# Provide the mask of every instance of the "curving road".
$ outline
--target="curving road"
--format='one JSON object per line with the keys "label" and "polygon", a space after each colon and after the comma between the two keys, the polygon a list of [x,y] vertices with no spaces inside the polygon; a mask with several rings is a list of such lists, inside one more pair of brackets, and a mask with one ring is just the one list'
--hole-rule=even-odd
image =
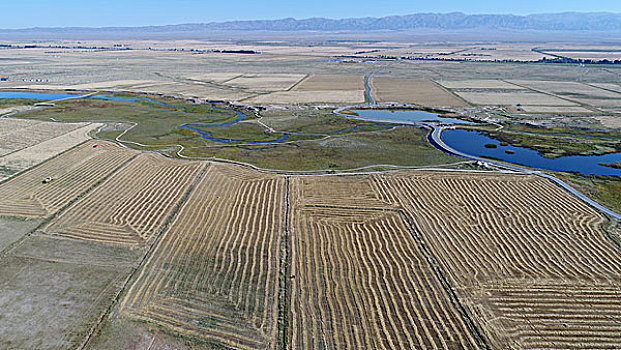
{"label": "curving road", "polygon": [[569,192],[584,202],[602,212],[617,221],[621,221],[621,215],[602,205],[591,199],[563,181],[549,174],[539,171],[508,164],[497,162],[492,160],[471,155],[463,153],[452,148],[442,141],[441,136],[441,132],[447,127],[437,126],[433,124],[426,123],[426,125],[432,129],[428,136],[428,140],[433,146],[447,153],[483,162],[499,167],[522,173],[537,175],[549,179]]}

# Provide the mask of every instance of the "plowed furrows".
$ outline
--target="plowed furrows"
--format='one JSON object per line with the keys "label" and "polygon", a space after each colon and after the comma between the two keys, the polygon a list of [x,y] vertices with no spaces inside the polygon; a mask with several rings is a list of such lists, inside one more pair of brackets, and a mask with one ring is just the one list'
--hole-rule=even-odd
{"label": "plowed furrows", "polygon": [[416,243],[397,214],[337,209],[297,208],[293,216],[294,222],[292,234],[292,282],[289,344],[291,349],[332,348],[340,349],[359,348],[419,348],[436,349],[477,348],[476,343],[446,297]]}
{"label": "plowed furrows", "polygon": [[[279,268],[278,247],[282,208],[283,178],[253,173],[255,177],[249,177],[245,171],[238,175],[229,165],[212,165],[190,195],[179,213],[160,239],[122,304],[122,309],[137,317],[149,316],[154,309],[160,310],[153,320],[173,329],[183,329],[184,333],[222,342],[238,348],[264,348],[276,345],[277,297],[277,280]],[[227,327],[203,328],[197,321],[201,318],[216,318]],[[173,308],[162,305],[161,298],[173,296],[181,301]]]}
{"label": "plowed furrows", "polygon": [[511,320],[505,328],[514,339],[525,347],[553,349],[606,348],[612,349],[621,348],[621,289],[604,289],[594,290],[590,288],[583,289],[564,286],[547,286],[543,288],[533,287],[529,288],[509,287],[491,290],[492,296],[488,298],[493,308],[507,320]]}
{"label": "plowed furrows", "polygon": [[[430,240],[446,261],[447,271],[482,271],[486,275],[504,275],[508,277],[537,278],[561,278],[611,280],[619,279],[619,267],[613,263],[620,255],[613,246],[602,239],[595,227],[602,219],[594,214],[558,218],[563,212],[551,204],[537,208],[521,195],[521,186],[505,186],[494,191],[471,182],[461,182],[457,179],[438,181],[398,178],[393,181],[397,191],[403,193],[405,200],[404,204],[410,207],[414,215],[418,217],[424,232],[443,232]],[[503,217],[494,213],[494,207],[489,203],[504,203],[510,214]],[[457,193],[447,198],[445,193]],[[585,257],[589,260],[590,264],[584,264]],[[482,245],[490,249],[481,250]],[[544,187],[543,190],[556,190]],[[538,196],[546,197],[544,192]],[[468,243],[463,247],[462,242]]]}
{"label": "plowed furrows", "polygon": [[[118,237],[118,244],[136,243],[140,241],[149,241],[152,235],[163,222],[168,213],[183,194],[203,166],[200,162],[188,163],[167,160],[162,157],[150,154],[142,154],[84,198],[75,203],[65,212],[44,229],[45,232],[95,240],[103,240],[114,243],[114,236]],[[110,233],[105,234],[87,229],[89,225],[104,231],[107,226]]]}
{"label": "plowed furrows", "polygon": [[[68,203],[74,198],[97,182],[133,156],[136,152],[123,149],[111,143],[103,142],[96,148],[91,147],[95,142],[88,142],[74,149],[0,185],[0,211],[5,215],[28,217],[46,216],[54,213]],[[50,183],[45,184],[41,181],[47,177],[54,178]]]}

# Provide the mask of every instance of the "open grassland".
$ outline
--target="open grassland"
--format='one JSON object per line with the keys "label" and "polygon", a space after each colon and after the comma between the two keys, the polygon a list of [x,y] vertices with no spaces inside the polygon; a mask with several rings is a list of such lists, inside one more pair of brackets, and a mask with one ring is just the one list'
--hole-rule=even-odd
{"label": "open grassland", "polygon": [[16,173],[30,168],[69,149],[78,145],[90,139],[89,133],[104,125],[97,123],[92,123],[59,136],[11,153],[4,156],[0,157],[0,180],[7,177],[10,177]]}
{"label": "open grassland", "polygon": [[212,164],[205,175],[199,182],[168,229],[164,232],[123,302],[122,312],[132,318],[142,320],[180,334],[241,349],[277,349],[278,287],[278,275],[280,267],[279,244],[283,218],[284,178],[250,171],[237,166]]}
{"label": "open grassland", "polygon": [[289,348],[294,349],[410,349],[418,348],[477,349],[478,345],[441,285],[412,234],[398,213],[360,209],[310,208],[297,207],[293,212],[291,255],[291,307],[289,333]]}
{"label": "open grassland", "polygon": [[88,123],[60,123],[40,121],[16,119],[10,118],[2,118],[0,121],[0,156],[2,156],[37,144],[50,139],[60,136],[78,128],[86,126]]}
{"label": "open grassland", "polygon": [[280,104],[284,105],[295,104],[325,103],[344,104],[364,103],[364,90],[331,90],[328,89],[324,90],[312,90],[314,91],[304,90],[280,91],[254,97],[244,101],[245,103],[262,104]]}
{"label": "open grassland", "polygon": [[72,240],[35,234],[26,238],[13,247],[0,258],[0,327],[0,349],[73,349],[78,348],[102,315],[107,309],[129,273],[139,260],[142,251],[89,242]]}
{"label": "open grassland", "polygon": [[582,203],[546,180],[531,176],[404,174],[390,177],[390,186],[401,198],[404,208],[413,218],[416,228],[428,244],[448,277],[453,281],[461,298],[493,347],[562,349],[585,348],[614,348],[618,346],[621,329],[621,302],[613,297],[620,294],[621,267],[618,263],[621,252],[598,228],[604,222],[604,218]]}
{"label": "open grassland", "polygon": [[373,89],[373,97],[379,102],[397,102],[418,104],[426,106],[455,106],[459,107],[466,106],[468,104],[439,85],[431,80],[418,78],[394,78],[381,75],[383,76],[373,76],[370,83]]}
{"label": "open grassland", "polygon": [[364,90],[364,76],[360,75],[320,75],[314,74],[305,79],[294,88],[294,90],[303,91],[322,91],[331,90],[335,91],[340,90]]}
{"label": "open grassland", "polygon": [[170,102],[171,107],[166,107],[151,103],[134,102],[89,99],[85,100],[70,100],[57,103],[55,107],[20,115],[22,118],[35,119],[47,119],[52,118],[64,121],[97,121],[111,123],[137,124],[124,134],[123,139],[134,142],[151,145],[155,148],[179,144],[202,144],[206,143],[195,133],[191,132],[184,133],[180,126],[187,123],[204,123],[209,124],[226,122],[234,120],[234,112],[230,110],[213,110],[210,104],[195,104],[184,101],[174,100]]}
{"label": "open grassland", "polygon": [[84,197],[74,203],[64,212],[42,230],[47,233],[66,237],[118,244],[139,245],[150,242],[157,230],[161,226],[204,165],[198,162],[188,162],[169,160],[159,155],[145,153],[140,155]]}
{"label": "open grassland", "polygon": [[[56,212],[82,193],[88,189],[137,153],[131,150],[125,149],[111,143],[89,141],[19,176],[0,184],[0,215],[27,218],[35,218],[46,217]],[[43,183],[44,178],[53,178],[49,183]],[[95,143],[99,146],[94,148]]]}
{"label": "open grassland", "polygon": [[231,146],[227,147],[208,147],[186,148],[182,154],[191,157],[228,159],[252,164],[262,168],[282,170],[324,170],[353,169],[361,167],[385,164],[391,164],[401,166],[431,166],[459,162],[462,158],[448,155],[432,147],[426,140],[426,130],[415,128],[403,127],[386,131],[339,135],[317,140],[292,142],[284,144]]}

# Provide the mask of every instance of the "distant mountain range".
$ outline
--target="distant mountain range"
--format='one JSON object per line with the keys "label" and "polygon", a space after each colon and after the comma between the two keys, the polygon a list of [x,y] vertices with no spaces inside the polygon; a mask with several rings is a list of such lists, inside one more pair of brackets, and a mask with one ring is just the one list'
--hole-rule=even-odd
{"label": "distant mountain range", "polygon": [[0,29],[3,33],[30,32],[39,32],[58,33],[72,31],[78,31],[83,33],[92,32],[162,33],[220,31],[364,31],[387,30],[401,31],[419,29],[454,30],[487,29],[553,31],[621,31],[621,13],[578,13],[572,12],[548,14],[536,14],[524,16],[512,15],[470,15],[456,12],[443,14],[431,13],[426,13],[398,16],[339,19],[313,18],[298,20],[291,18],[272,20],[262,20],[217,22],[201,24],[188,24],[140,27],[73,28],[35,28],[7,30]]}

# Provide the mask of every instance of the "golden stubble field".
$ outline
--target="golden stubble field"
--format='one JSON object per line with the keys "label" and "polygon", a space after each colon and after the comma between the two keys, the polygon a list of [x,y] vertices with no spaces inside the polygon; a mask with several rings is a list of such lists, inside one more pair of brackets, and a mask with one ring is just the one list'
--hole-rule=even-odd
{"label": "golden stubble field", "polygon": [[397,78],[381,76],[373,76],[370,83],[373,88],[373,97],[380,102],[400,102],[417,104],[427,106],[448,106],[463,107],[468,105],[465,101],[445,89],[440,85],[428,79],[418,78]]}
{"label": "golden stubble field", "polygon": [[[548,181],[532,175],[408,171],[360,176],[284,176],[255,171],[234,165],[170,160],[155,154],[133,152],[105,142],[94,148],[92,140],[0,185],[2,217],[53,218],[34,233],[28,234],[1,256],[0,276],[9,276],[4,285],[8,295],[26,295],[24,301],[32,305],[31,317],[62,317],[63,336],[53,341],[64,346],[86,341],[87,349],[131,348],[138,328],[151,327],[146,339],[164,341],[166,334],[208,345],[247,349],[304,348],[427,348],[450,349],[503,348],[616,348],[621,330],[620,250],[601,228],[605,218]],[[14,345],[32,345],[56,328],[43,324],[30,329],[36,338],[27,337],[25,329],[6,325]],[[46,301],[77,300],[73,308],[63,311],[42,301],[38,290],[21,277],[43,280],[54,278],[55,288],[45,290]],[[0,298],[8,313],[5,322],[21,321],[20,304]],[[126,254],[119,270],[104,252]],[[85,301],[100,290],[102,297],[86,311]],[[19,272],[34,260],[42,271]],[[85,256],[96,254],[98,264],[89,269]],[[45,185],[40,179],[55,171],[58,178]],[[79,324],[80,334],[71,335],[65,326]],[[98,283],[97,272],[114,284]],[[86,294],[70,294],[75,287]],[[101,317],[111,307],[111,317]]]}

